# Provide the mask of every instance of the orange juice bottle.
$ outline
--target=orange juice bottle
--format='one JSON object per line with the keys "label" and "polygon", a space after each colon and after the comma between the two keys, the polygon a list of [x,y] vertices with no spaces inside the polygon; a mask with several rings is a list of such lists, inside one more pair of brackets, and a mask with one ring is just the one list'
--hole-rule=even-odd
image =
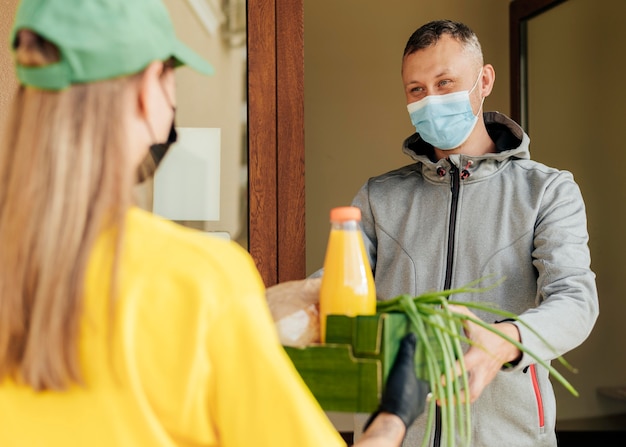
{"label": "orange juice bottle", "polygon": [[360,226],[361,212],[359,208],[350,206],[333,208],[330,213],[331,228],[323,267],[323,274],[320,293],[320,330],[321,342],[324,343],[326,338],[326,316],[332,314],[337,314],[350,316],[363,315],[374,315],[376,311],[376,293],[371,267],[366,253]]}

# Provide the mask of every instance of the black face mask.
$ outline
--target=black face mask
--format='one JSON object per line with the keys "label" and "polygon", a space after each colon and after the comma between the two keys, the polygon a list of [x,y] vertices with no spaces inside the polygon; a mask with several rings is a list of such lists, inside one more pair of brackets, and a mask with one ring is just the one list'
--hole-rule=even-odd
{"label": "black face mask", "polygon": [[[167,153],[171,145],[177,141],[177,134],[175,126],[175,119],[173,119],[169,134],[166,142],[160,143],[155,143],[150,146],[149,152],[139,166],[137,172],[137,183],[141,183],[152,177],[161,162]],[[172,108],[175,115],[175,109],[173,106]]]}
{"label": "black face mask", "polygon": [[168,137],[165,143],[156,143],[150,146],[149,154],[153,159],[157,167],[165,156],[171,145],[177,141],[177,134],[174,121],[173,120],[171,127]]}

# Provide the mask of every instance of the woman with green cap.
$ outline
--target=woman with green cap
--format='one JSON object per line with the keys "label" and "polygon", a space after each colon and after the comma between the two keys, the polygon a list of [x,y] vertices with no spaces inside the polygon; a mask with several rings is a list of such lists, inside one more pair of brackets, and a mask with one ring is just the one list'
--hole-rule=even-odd
{"label": "woman with green cap", "polygon": [[[345,444],[295,371],[279,342],[265,299],[265,288],[249,254],[234,243],[211,238],[133,207],[131,196],[137,168],[151,148],[175,141],[174,119],[176,100],[173,67],[184,64],[209,75],[214,69],[177,39],[162,0],[23,0],[18,9],[11,36],[19,85],[0,144],[0,446],[28,446],[340,446]],[[414,337],[405,337],[384,392],[380,408],[358,446],[399,446],[407,427],[424,409],[424,390],[413,374]]]}

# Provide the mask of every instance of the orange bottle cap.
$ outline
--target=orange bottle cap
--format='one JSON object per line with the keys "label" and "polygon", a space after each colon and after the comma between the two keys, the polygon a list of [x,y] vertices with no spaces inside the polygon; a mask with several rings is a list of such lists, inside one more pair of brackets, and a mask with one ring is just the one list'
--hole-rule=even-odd
{"label": "orange bottle cap", "polygon": [[345,206],[343,207],[338,207],[331,209],[330,216],[330,220],[334,222],[341,221],[354,220],[361,221],[361,211],[358,207],[350,206]]}

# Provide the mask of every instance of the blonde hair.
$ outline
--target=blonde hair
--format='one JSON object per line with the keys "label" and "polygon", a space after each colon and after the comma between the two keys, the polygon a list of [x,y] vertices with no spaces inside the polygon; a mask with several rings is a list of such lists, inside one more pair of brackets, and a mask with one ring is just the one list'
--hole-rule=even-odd
{"label": "blonde hair", "polygon": [[[36,390],[63,389],[73,382],[81,383],[78,343],[85,274],[91,249],[97,235],[107,226],[117,229],[116,254],[121,244],[123,217],[130,203],[134,172],[128,172],[128,152],[124,146],[127,131],[120,119],[124,102],[119,99],[136,77],[132,77],[74,85],[62,91],[46,91],[19,86],[1,141],[0,157],[0,379],[11,376]],[[22,65],[42,65],[54,62],[59,58],[55,47],[29,31],[21,31],[16,42],[16,59]],[[111,268],[115,270],[115,259]]]}

